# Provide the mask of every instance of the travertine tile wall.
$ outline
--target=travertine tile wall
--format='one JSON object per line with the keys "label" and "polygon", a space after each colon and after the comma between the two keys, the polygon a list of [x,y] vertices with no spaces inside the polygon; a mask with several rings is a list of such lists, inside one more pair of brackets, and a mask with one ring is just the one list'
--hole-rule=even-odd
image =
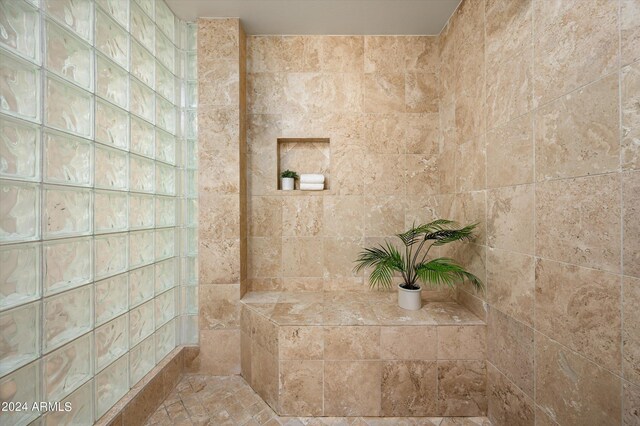
{"label": "travertine tile wall", "polygon": [[245,130],[244,124],[245,94],[245,44],[244,33],[238,19],[199,19],[198,24],[198,46],[199,106],[198,111],[199,151],[199,312],[200,354],[192,364],[192,368],[201,372],[221,375],[240,374],[240,360],[239,299],[245,290],[246,272],[242,264],[245,258],[242,254],[246,249],[246,237],[244,231],[245,179],[243,175]]}
{"label": "travertine tile wall", "polygon": [[634,0],[516,0],[467,0],[460,6],[440,36],[443,132],[446,146],[455,147],[455,197],[466,197],[486,225],[486,236],[467,248],[470,264],[486,270],[487,296],[460,291],[459,299],[483,315],[482,301],[487,303],[488,333],[488,391],[490,419],[497,425],[535,425],[640,424],[640,328],[637,311],[640,294],[640,177],[638,157],[640,150],[640,1]]}

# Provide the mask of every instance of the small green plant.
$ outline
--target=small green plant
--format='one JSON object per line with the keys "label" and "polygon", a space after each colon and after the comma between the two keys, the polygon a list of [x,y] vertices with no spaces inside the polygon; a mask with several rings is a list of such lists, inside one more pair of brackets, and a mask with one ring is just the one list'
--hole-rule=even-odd
{"label": "small green plant", "polygon": [[[371,287],[387,289],[391,287],[394,272],[399,272],[404,280],[400,287],[410,290],[416,290],[420,288],[418,281],[435,287],[444,285],[453,288],[466,279],[478,289],[484,288],[483,283],[474,275],[467,271],[450,258],[437,258],[428,260],[427,256],[432,246],[440,246],[457,241],[469,241],[474,237],[473,232],[478,224],[471,224],[461,228],[454,222],[446,219],[440,219],[429,223],[413,227],[406,232],[396,235],[402,242],[405,248],[403,253],[390,243],[372,248],[365,248],[358,257],[354,270],[357,272],[366,267],[373,267],[369,279]],[[418,247],[414,250],[416,243]]]}
{"label": "small green plant", "polygon": [[295,180],[297,180],[299,178],[298,174],[294,171],[289,170],[287,169],[281,173],[281,177],[284,178],[292,178]]}

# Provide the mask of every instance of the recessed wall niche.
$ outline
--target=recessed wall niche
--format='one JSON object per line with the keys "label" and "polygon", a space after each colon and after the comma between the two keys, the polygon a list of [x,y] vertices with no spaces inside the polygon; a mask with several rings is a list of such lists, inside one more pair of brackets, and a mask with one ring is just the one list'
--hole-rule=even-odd
{"label": "recessed wall niche", "polygon": [[[325,177],[325,190],[331,189],[330,160],[330,138],[277,138],[277,152],[278,165],[277,170],[278,176],[277,183],[279,190],[281,185],[279,177],[281,172],[285,170],[293,170],[299,174],[308,173],[322,173]],[[296,181],[295,188],[299,190],[299,181]]]}

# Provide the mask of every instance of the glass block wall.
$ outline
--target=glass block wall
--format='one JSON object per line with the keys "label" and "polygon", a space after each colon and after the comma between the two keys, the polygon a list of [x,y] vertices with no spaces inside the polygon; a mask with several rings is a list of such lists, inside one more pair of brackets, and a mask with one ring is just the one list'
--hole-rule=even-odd
{"label": "glass block wall", "polygon": [[72,412],[41,414],[33,410],[1,415],[0,424],[25,425],[38,418],[44,424],[92,424],[177,345],[197,342],[197,282],[196,255],[197,196],[194,178],[197,168],[196,142],[195,25],[179,21],[162,0],[0,0],[0,397],[1,401],[40,402],[72,402]]}

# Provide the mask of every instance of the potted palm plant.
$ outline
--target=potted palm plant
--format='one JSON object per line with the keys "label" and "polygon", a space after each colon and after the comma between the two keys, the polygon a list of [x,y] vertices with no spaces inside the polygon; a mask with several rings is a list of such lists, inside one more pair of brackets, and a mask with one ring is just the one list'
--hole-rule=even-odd
{"label": "potted palm plant", "polygon": [[286,170],[281,173],[281,189],[284,190],[294,190],[294,188],[295,180],[298,179],[298,174],[294,171],[288,170]]}
{"label": "potted palm plant", "polygon": [[435,246],[440,246],[457,241],[469,241],[474,237],[473,232],[477,224],[471,224],[461,228],[454,222],[443,218],[429,223],[413,227],[405,232],[396,235],[401,241],[404,246],[404,254],[389,242],[384,245],[372,248],[365,248],[358,257],[354,270],[357,272],[368,266],[373,268],[369,277],[370,286],[380,289],[391,289],[393,273],[400,273],[403,281],[399,286],[398,297],[398,303],[401,308],[412,310],[417,310],[421,308],[421,283],[434,287],[445,286],[453,288],[458,284],[467,280],[478,289],[485,287],[480,279],[449,258],[427,258],[430,249]]}

